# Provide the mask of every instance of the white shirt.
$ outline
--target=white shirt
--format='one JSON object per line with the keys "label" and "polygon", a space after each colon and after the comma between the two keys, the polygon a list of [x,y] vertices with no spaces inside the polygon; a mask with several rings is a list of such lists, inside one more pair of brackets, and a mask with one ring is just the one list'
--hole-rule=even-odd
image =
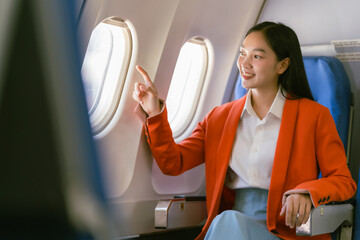
{"label": "white shirt", "polygon": [[269,189],[274,156],[279,132],[285,99],[279,88],[279,89],[267,115],[261,120],[259,118],[252,107],[251,100],[251,90],[249,90],[241,117],[239,123],[233,146],[225,185],[232,189],[254,187],[265,189]]}

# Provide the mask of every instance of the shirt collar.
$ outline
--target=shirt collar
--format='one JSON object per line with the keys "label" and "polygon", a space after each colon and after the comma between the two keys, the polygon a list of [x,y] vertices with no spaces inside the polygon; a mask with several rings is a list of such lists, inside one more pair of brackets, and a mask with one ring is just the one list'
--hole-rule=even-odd
{"label": "shirt collar", "polygon": [[[285,102],[286,98],[283,96],[287,94],[286,93],[285,90],[281,91],[281,87],[279,87],[278,91],[274,100],[269,110],[268,114],[270,113],[280,119],[282,118],[283,109]],[[257,116],[251,104],[251,88],[248,92],[246,99],[245,105],[243,111],[241,115],[242,118],[244,114],[244,112],[246,112],[251,115],[256,116]]]}

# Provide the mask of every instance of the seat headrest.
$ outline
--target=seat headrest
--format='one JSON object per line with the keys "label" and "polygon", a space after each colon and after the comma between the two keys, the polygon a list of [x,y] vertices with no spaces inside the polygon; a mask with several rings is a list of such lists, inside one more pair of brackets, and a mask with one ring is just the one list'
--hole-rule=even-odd
{"label": "seat headrest", "polygon": [[342,63],[337,58],[331,57],[304,57],[304,63],[305,69],[314,100],[328,108],[333,116],[337,129],[344,146],[347,146],[347,141],[349,124],[350,112],[351,96],[350,83]]}

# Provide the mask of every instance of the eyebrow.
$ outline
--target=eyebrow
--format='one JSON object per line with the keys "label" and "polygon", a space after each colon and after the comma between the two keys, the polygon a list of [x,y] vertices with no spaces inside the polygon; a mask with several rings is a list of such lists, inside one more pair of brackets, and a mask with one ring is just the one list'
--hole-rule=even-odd
{"label": "eyebrow", "polygon": [[[256,48],[251,51],[257,51],[261,52],[266,53],[266,51],[264,49],[260,48]],[[241,44],[240,51],[242,48],[245,49]]]}

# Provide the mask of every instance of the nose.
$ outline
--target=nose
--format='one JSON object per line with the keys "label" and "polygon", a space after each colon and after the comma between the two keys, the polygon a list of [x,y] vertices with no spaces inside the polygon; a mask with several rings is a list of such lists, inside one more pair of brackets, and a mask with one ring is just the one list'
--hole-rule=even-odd
{"label": "nose", "polygon": [[246,69],[251,68],[251,63],[249,58],[247,57],[249,56],[239,56],[238,63],[239,68],[241,68]]}

